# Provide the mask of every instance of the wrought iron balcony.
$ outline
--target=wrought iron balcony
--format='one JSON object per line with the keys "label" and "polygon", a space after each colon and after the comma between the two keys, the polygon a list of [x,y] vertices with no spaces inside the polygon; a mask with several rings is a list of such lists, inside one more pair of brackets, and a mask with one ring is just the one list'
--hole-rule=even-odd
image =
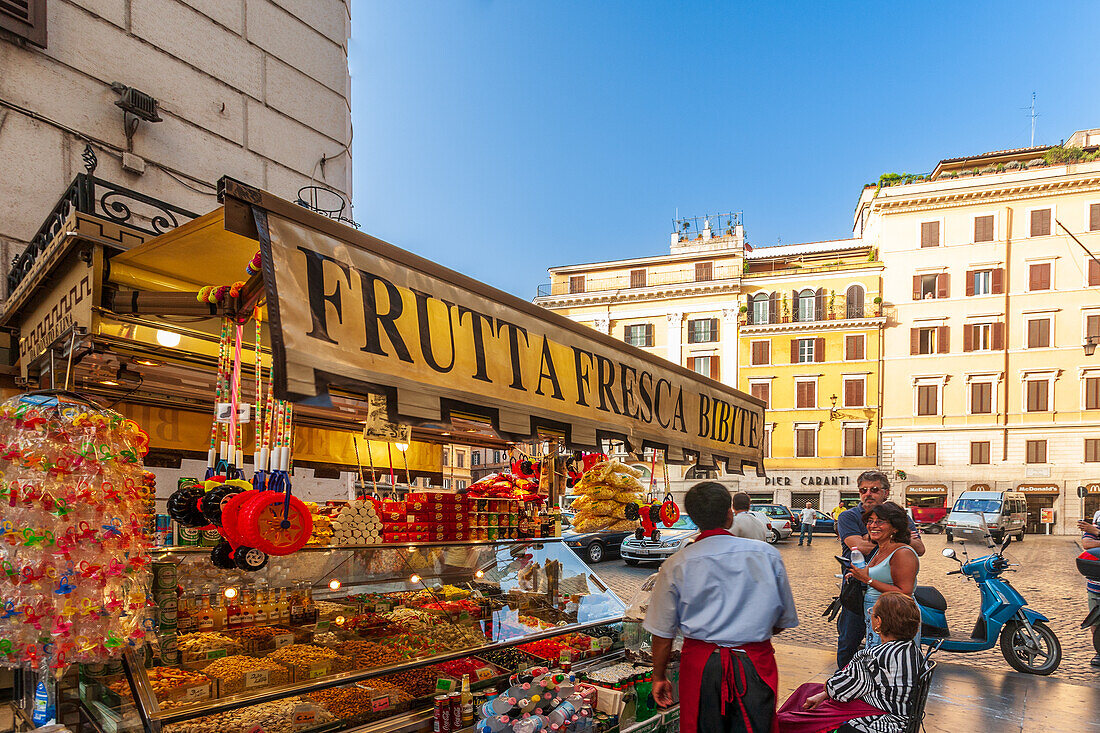
{"label": "wrought iron balcony", "polygon": [[64,232],[71,213],[75,211],[96,216],[150,235],[160,235],[200,215],[122,186],[109,182],[86,173],[77,175],[58,201],[24,251],[14,258],[7,279],[7,293],[11,294],[33,268],[34,263],[56,237]]}
{"label": "wrought iron balcony", "polygon": [[883,317],[884,311],[881,303],[858,301],[848,302],[846,296],[832,296],[825,296],[824,303],[815,302],[814,308],[801,312],[793,312],[790,298],[778,298],[768,304],[768,307],[757,310],[750,304],[747,311],[739,313],[739,326],[753,326],[862,319]]}

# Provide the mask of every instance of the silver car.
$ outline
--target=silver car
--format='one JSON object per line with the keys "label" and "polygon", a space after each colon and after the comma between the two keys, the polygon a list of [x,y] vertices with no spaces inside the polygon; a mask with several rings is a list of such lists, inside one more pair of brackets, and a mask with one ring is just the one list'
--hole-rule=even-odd
{"label": "silver car", "polygon": [[790,538],[793,532],[792,526],[790,521],[784,518],[778,517],[769,517],[764,511],[756,510],[751,510],[751,513],[763,522],[769,531],[766,540],[769,544],[774,544],[779,541]]}
{"label": "silver car", "polygon": [[660,536],[657,542],[652,541],[647,537],[643,539],[638,539],[634,536],[629,536],[622,541],[620,548],[620,553],[627,565],[635,566],[642,562],[650,561],[661,562],[689,543],[699,534],[699,530],[687,515],[681,515],[680,519],[671,527],[660,526]]}

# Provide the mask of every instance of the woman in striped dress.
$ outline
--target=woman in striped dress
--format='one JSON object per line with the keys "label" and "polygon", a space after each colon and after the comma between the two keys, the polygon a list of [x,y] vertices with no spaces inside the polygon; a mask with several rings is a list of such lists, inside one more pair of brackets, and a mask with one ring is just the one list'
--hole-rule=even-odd
{"label": "woman in striped dress", "polygon": [[885,592],[876,603],[871,614],[873,627],[883,642],[877,646],[859,651],[845,668],[836,672],[825,684],[809,683],[800,686],[783,705],[778,714],[780,733],[818,733],[838,725],[838,733],[901,733],[910,715],[915,690],[924,666],[917,646],[913,639],[919,627],[919,610],[911,597],[897,592]]}

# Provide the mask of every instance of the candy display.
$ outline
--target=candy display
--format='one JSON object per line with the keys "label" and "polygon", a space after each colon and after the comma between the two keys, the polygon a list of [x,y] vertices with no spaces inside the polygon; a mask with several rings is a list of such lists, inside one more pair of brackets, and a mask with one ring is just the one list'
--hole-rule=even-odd
{"label": "candy display", "polygon": [[375,502],[371,500],[358,500],[347,503],[332,523],[333,542],[338,545],[361,544],[376,544],[382,542],[383,525],[375,506]]}
{"label": "candy display", "polygon": [[574,490],[579,495],[572,505],[575,514],[573,525],[576,532],[590,532],[604,530],[620,531],[634,528],[637,517],[631,518],[626,511],[630,504],[638,505],[643,502],[643,486],[639,480],[643,472],[616,460],[610,460],[595,464],[584,473]]}
{"label": "candy display", "polygon": [[290,674],[286,667],[268,659],[239,655],[234,655],[212,661],[201,670],[205,675],[219,681],[219,694],[223,696],[236,694],[246,690],[281,685],[289,682]]}
{"label": "candy display", "polygon": [[51,391],[19,395],[0,404],[0,498],[4,503],[0,567],[5,577],[0,624],[0,665],[37,668],[42,662],[61,671],[71,662],[100,663],[119,655],[126,646],[140,644],[154,628],[145,606],[151,601],[149,558],[153,521],[142,461],[148,449],[148,437],[136,423],[71,393]]}
{"label": "candy display", "polygon": [[309,679],[326,674],[348,671],[354,667],[352,660],[330,649],[316,645],[302,644],[294,644],[282,648],[270,653],[267,657],[291,669],[296,679]]}

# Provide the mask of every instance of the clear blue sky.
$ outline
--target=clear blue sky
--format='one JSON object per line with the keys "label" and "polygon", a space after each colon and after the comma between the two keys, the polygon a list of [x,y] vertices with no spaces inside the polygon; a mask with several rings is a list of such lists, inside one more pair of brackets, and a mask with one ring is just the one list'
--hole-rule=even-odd
{"label": "clear blue sky", "polygon": [[364,231],[522,297],[530,299],[552,265],[667,253],[673,216],[743,210],[748,239],[754,246],[847,237],[859,188],[885,172],[928,172],[939,159],[1029,144],[1031,92],[1039,94],[1036,143],[1057,142],[1081,127],[1100,127],[1100,98],[1095,89],[1100,50],[1084,30],[1096,21],[1096,4],[1012,2],[892,3],[755,3],[536,0],[355,0],[351,49],[354,139],[354,215]]}

